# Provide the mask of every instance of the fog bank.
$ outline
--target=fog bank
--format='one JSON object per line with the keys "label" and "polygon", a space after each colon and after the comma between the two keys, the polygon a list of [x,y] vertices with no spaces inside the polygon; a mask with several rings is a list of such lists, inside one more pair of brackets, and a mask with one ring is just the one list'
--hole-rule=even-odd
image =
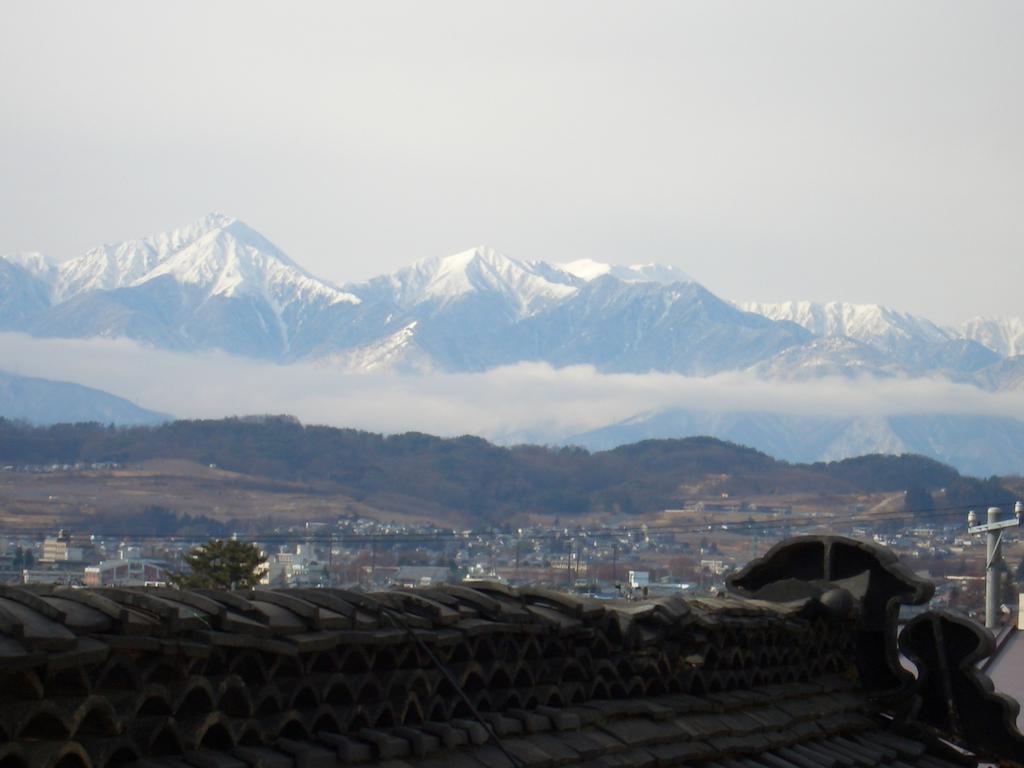
{"label": "fog bank", "polygon": [[552,442],[644,413],[676,408],[720,412],[751,411],[798,415],[853,417],[933,413],[980,415],[1024,418],[1024,392],[993,393],[939,379],[854,379],[832,378],[798,382],[766,381],[741,371],[697,379],[674,374],[601,374],[588,365],[556,369],[544,363],[524,363],[475,374],[432,373],[419,375],[349,373],[323,364],[276,365],[217,353],[183,354],[148,348],[126,340],[37,339],[23,334],[0,333],[0,369],[13,373],[72,382],[102,389],[148,408],[183,418],[216,418],[238,414],[289,413],[306,423],[350,427],[388,433],[418,431],[441,435],[474,434],[502,442],[524,440]]}

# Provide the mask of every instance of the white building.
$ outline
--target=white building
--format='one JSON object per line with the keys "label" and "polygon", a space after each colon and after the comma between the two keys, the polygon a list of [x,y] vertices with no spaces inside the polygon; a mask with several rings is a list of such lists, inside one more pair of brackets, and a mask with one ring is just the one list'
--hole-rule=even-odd
{"label": "white building", "polygon": [[46,537],[43,542],[40,563],[51,563],[63,561],[74,561],[79,562],[85,559],[88,552],[92,552],[92,544],[89,537],[80,535],[74,536],[62,528],[55,537]]}

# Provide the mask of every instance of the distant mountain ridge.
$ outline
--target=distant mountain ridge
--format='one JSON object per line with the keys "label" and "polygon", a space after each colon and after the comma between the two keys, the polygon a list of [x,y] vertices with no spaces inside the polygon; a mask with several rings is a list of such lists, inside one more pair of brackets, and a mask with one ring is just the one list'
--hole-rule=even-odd
{"label": "distant mountain ridge", "polygon": [[1014,357],[1024,351],[1024,319],[972,319],[958,329],[943,328],[929,320],[876,305],[801,302],[733,304],[717,297],[678,268],[650,263],[622,267],[581,259],[557,263],[516,260],[484,246],[425,260],[364,282],[337,286],[311,275],[255,230],[234,218],[215,213],[166,234],[95,247],[79,257],[54,265],[37,253],[16,254],[0,259],[0,328],[51,338],[125,337],[156,347],[184,351],[215,349],[279,363],[316,360],[355,371],[387,370],[472,372],[531,360],[559,366],[587,363],[604,372],[671,372],[700,376],[745,369],[767,378],[813,378],[823,376],[942,376],[994,390],[1021,386]]}
{"label": "distant mountain ridge", "polygon": [[970,321],[959,330],[941,327],[927,319],[878,305],[829,302],[793,301],[773,304],[750,302],[740,305],[745,309],[779,321],[793,322],[810,331],[816,339],[804,349],[786,350],[782,360],[766,360],[758,365],[757,371],[767,377],[796,378],[822,374],[890,376],[895,375],[916,376],[938,374],[962,381],[983,385],[985,378],[975,379],[975,374],[1000,362],[1006,356],[998,350],[1011,350],[1016,318],[1002,320]]}
{"label": "distant mountain ridge", "polygon": [[754,412],[719,413],[684,409],[673,409],[654,413],[642,414],[615,424],[567,438],[567,443],[598,451],[644,440],[707,435],[750,447],[784,461],[797,462],[837,461],[870,454],[914,454],[938,460],[966,474],[979,475],[1018,475],[1024,472],[1024,421],[1004,417],[946,414],[904,414],[884,416],[840,417]]}
{"label": "distant mountain ridge", "polygon": [[805,301],[792,301],[775,304],[750,302],[740,305],[743,309],[777,320],[784,320],[799,324],[817,337],[844,337],[873,347],[887,353],[901,353],[920,345],[942,344],[955,338],[955,334],[925,319],[878,305],[859,305],[836,301],[825,303]]}
{"label": "distant mountain ridge", "polygon": [[35,425],[86,423],[112,424],[122,426],[135,426],[156,425],[170,420],[169,416],[144,409],[127,400],[99,390],[66,382],[59,382],[38,378],[20,376],[0,370],[0,418],[22,421]]}
{"label": "distant mountain ridge", "polygon": [[305,426],[289,416],[206,421],[178,421],[156,427],[110,430],[90,425],[61,428],[31,428],[0,420],[0,463],[96,462],[113,460],[128,463],[159,458],[215,463],[220,469],[301,483],[324,484],[383,512],[414,508],[443,520],[455,515],[463,524],[500,524],[536,514],[565,518],[583,514],[638,514],[678,507],[694,499],[693,486],[710,481],[712,497],[745,495],[901,493],[910,488],[945,491],[944,504],[1013,503],[1013,497],[997,482],[965,477],[949,466],[920,456],[866,456],[831,463],[791,464],[746,447],[705,437],[680,440],[648,440],[597,453],[532,445],[501,447],[476,437],[440,438],[420,433],[385,435],[319,426]]}

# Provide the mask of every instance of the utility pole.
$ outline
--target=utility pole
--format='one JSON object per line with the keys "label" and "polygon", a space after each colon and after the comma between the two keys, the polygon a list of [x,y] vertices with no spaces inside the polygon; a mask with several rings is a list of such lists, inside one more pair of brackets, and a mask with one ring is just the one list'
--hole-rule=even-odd
{"label": "utility pole", "polygon": [[997,507],[989,507],[987,511],[987,521],[983,524],[978,524],[978,516],[972,509],[968,515],[968,531],[972,534],[986,533],[986,585],[985,608],[985,626],[991,630],[997,629],[999,622],[999,566],[1002,561],[1000,545],[1004,529],[1021,526],[1024,516],[1024,503],[1017,501],[1014,508],[1015,519],[1001,520],[1001,509]]}
{"label": "utility pole", "polygon": [[329,531],[328,542],[329,551],[328,576],[328,587],[333,589],[334,583],[334,558],[333,535],[333,531]]}
{"label": "utility pole", "polygon": [[570,540],[567,561],[567,588],[571,593],[573,585],[572,570],[572,564],[573,552],[575,544],[575,540]]}
{"label": "utility pole", "polygon": [[371,591],[374,587],[375,579],[376,553],[377,549],[376,544],[376,537],[371,537],[371,564],[370,587]]}
{"label": "utility pole", "polygon": [[616,584],[617,580],[617,554],[618,544],[617,540],[613,542],[612,571],[612,585]]}

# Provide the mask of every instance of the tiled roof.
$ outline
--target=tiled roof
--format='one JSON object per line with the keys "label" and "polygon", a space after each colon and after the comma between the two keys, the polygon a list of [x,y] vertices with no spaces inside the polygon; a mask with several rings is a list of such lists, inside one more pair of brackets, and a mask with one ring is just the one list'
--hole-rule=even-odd
{"label": "tiled roof", "polygon": [[[943,740],[963,737],[967,730],[913,703],[931,694],[895,667],[895,610],[899,603],[926,600],[930,593],[883,550],[831,537],[812,553],[805,540],[777,549],[737,577],[732,597],[607,603],[545,590],[479,583],[366,594],[327,589],[226,592],[161,588],[116,589],[2,588],[0,601],[0,768],[122,765],[208,768],[310,768],[357,764],[405,766],[706,766],[710,768],[808,768],[882,765],[934,768],[976,764],[968,737],[958,751]],[[1017,758],[1013,741],[984,745]],[[918,658],[936,655],[918,638]],[[949,678],[932,675],[922,685],[939,685]]]}

